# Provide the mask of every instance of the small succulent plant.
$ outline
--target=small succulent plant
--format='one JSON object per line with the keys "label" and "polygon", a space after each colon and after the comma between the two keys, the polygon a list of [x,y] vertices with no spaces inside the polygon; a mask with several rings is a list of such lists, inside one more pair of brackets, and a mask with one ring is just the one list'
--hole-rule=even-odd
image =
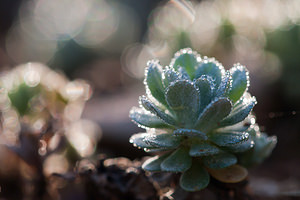
{"label": "small succulent plant", "polygon": [[232,183],[239,182],[245,179],[247,175],[247,167],[259,163],[269,155],[276,144],[276,137],[268,137],[265,133],[261,133],[255,122],[255,118],[251,112],[256,103],[256,99],[247,92],[249,81],[248,71],[244,66],[237,64],[228,71],[214,59],[201,56],[187,47],[176,53],[169,66],[163,68],[157,60],[152,60],[147,63],[145,77],[146,95],[140,97],[140,108],[133,107],[130,113],[131,119],[141,127],[146,129],[146,133],[137,133],[130,138],[130,142],[148,152],[156,152],[157,155],[145,161],[142,166],[144,170],[151,171],[181,172],[180,186],[187,191],[195,191],[203,189],[210,183],[210,175],[221,182]]}
{"label": "small succulent plant", "polygon": [[[82,119],[81,114],[85,104],[91,95],[91,89],[88,83],[83,80],[76,80],[70,81],[62,74],[52,70],[43,64],[34,62],[22,64],[5,73],[0,74],[0,102],[1,132],[0,139],[15,151],[20,154],[27,150],[23,143],[31,137],[42,144],[36,143],[41,147],[35,147],[39,150],[34,149],[41,157],[46,158],[50,154],[59,152],[59,150],[66,149],[72,153],[73,157],[84,157],[93,155],[99,136],[98,126],[91,121]],[[35,156],[27,153],[28,159]],[[20,148],[16,150],[15,147],[20,143]],[[33,145],[28,145],[33,149]]]}
{"label": "small succulent plant", "polygon": [[[13,166],[12,174],[17,174],[17,176],[7,174],[14,188],[24,188],[24,183],[30,186],[30,190],[22,190],[14,189],[18,199],[57,199],[57,189],[50,180],[56,175],[53,174],[64,176],[64,174],[70,172],[83,158],[92,156],[96,149],[98,140],[100,139],[101,130],[96,123],[82,118],[81,114],[87,101],[91,95],[91,89],[89,85],[86,81],[77,79],[72,81],[69,80],[62,74],[53,70],[41,63],[30,62],[17,66],[10,70],[0,74],[0,129],[1,153],[1,162],[3,161],[5,168],[10,168]],[[0,172],[2,177],[3,172],[3,166]],[[11,187],[5,183],[7,188]],[[14,166],[19,163],[21,166]]]}

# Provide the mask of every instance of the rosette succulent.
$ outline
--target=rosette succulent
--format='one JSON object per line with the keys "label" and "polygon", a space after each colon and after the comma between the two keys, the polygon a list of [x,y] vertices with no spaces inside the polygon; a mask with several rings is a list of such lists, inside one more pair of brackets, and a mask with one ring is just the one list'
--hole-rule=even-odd
{"label": "rosette succulent", "polygon": [[187,191],[195,191],[203,189],[209,184],[211,176],[222,182],[232,183],[242,181],[247,175],[246,167],[260,162],[269,155],[276,144],[276,137],[269,137],[265,134],[260,132],[258,127],[255,123],[255,118],[251,112],[257,100],[247,92],[249,84],[248,70],[238,63],[228,71],[218,62],[213,58],[202,57],[191,49],[185,48],[176,53],[169,66],[162,67],[157,60],[148,61],[145,76],[146,95],[140,97],[140,108],[134,107],[130,112],[131,119],[140,126],[146,129],[146,133],[137,133],[130,138],[130,142],[148,152],[155,152],[157,155],[145,161],[142,168],[149,171],[181,172],[180,186]]}
{"label": "rosette succulent", "polygon": [[[86,81],[77,79],[77,80],[70,81],[62,74],[52,70],[43,64],[34,62],[20,65],[5,73],[0,74],[0,100],[1,132],[0,139],[10,145],[14,146],[19,143],[20,137],[22,137],[23,132],[30,133],[40,140],[46,138],[44,143],[48,142],[43,148],[47,147],[45,152],[52,152],[53,146],[62,147],[65,145],[58,145],[66,141],[70,144],[70,148],[80,156],[85,157],[93,154],[97,143],[100,137],[100,130],[96,124],[88,120],[82,119],[81,115],[86,102],[91,97],[91,89],[89,85]],[[50,148],[48,144],[53,137],[54,145]],[[49,135],[44,135],[46,130]]]}

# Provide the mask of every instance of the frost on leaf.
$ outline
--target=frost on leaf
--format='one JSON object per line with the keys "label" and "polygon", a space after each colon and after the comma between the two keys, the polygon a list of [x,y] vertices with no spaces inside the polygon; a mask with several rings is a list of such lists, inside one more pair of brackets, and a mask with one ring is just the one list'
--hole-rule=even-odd
{"label": "frost on leaf", "polygon": [[265,134],[260,132],[252,112],[253,108],[256,104],[256,99],[247,92],[250,85],[248,72],[245,66],[237,64],[229,70],[225,70],[221,63],[212,58],[202,57],[190,48],[180,50],[176,53],[169,66],[163,67],[155,60],[149,61],[145,79],[146,95],[140,97],[140,108],[133,108],[130,112],[130,119],[141,127],[145,128],[146,132],[133,135],[129,140],[137,147],[158,155],[147,160],[142,167],[148,171],[181,172],[180,185],[184,190],[191,191],[201,190],[209,184],[210,178],[209,174],[216,179],[222,182],[230,183],[242,181],[247,175],[246,167],[262,162],[271,152],[275,146],[277,141],[276,137],[269,137]]}

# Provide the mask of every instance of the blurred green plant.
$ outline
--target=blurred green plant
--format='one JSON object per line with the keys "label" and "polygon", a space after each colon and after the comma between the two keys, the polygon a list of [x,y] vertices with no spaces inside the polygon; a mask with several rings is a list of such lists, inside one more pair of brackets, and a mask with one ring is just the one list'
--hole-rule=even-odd
{"label": "blurred green plant", "polygon": [[29,112],[30,110],[29,102],[39,91],[38,92],[39,88],[37,87],[30,87],[24,83],[23,83],[18,86],[15,91],[10,91],[8,94],[8,96],[11,102],[12,106],[16,109],[18,113],[22,116]]}
{"label": "blurred green plant", "polygon": [[213,58],[201,57],[195,52],[187,48],[181,50],[176,53],[169,66],[163,68],[157,60],[152,60],[147,63],[145,78],[146,95],[140,97],[140,108],[133,107],[130,113],[131,119],[140,126],[146,129],[146,133],[139,133],[132,136],[130,142],[148,152],[161,152],[156,156],[149,159],[141,166],[148,171],[181,172],[180,186],[187,191],[196,191],[204,188],[210,183],[210,175],[221,182],[230,183],[240,182],[247,177],[247,167],[259,163],[267,157],[275,146],[277,141],[276,137],[269,137],[260,131],[251,112],[257,100],[247,92],[249,84],[249,78],[247,69],[239,63],[227,71]]}
{"label": "blurred green plant", "polygon": [[265,49],[273,53],[278,56],[281,62],[283,67],[282,69],[282,73],[279,80],[282,85],[283,90],[277,91],[283,93],[282,95],[288,103],[294,106],[300,107],[299,103],[300,99],[300,67],[299,69],[300,63],[300,59],[298,55],[300,50],[300,28],[299,24],[295,24],[286,29],[278,29],[274,31],[267,34],[266,40],[266,44]]}
{"label": "blurred green plant", "polygon": [[[3,118],[3,123],[9,117],[13,118],[14,123],[4,123],[2,127],[3,131],[6,135],[10,132],[10,135],[18,136],[20,129],[25,128],[30,132],[35,133],[40,133],[46,130],[50,127],[56,131],[62,131],[80,155],[85,156],[91,154],[80,150],[82,145],[75,145],[76,141],[72,138],[80,137],[83,140],[90,141],[85,145],[90,146],[97,137],[83,133],[77,133],[77,136],[75,137],[73,133],[69,133],[73,126],[77,126],[76,123],[81,123],[80,117],[86,100],[88,100],[91,95],[91,90],[89,85],[83,80],[68,81],[68,79],[61,74],[58,73],[39,63],[26,63],[28,64],[21,65],[1,76],[0,80],[0,84],[2,88],[1,95],[1,102],[0,106]],[[79,136],[81,135],[86,135],[83,137]],[[54,135],[57,133],[51,133]],[[90,150],[92,152],[94,148]]]}
{"label": "blurred green plant", "polygon": [[[216,1],[211,1],[202,1],[199,3],[195,1],[170,1],[157,7],[153,13],[149,20],[150,21],[144,44],[142,46],[134,45],[129,54],[123,53],[126,57],[123,65],[127,73],[139,78],[143,77],[143,70],[135,70],[141,67],[143,63],[152,58],[158,58],[163,65],[167,64],[174,53],[180,48],[190,47],[196,50],[201,54],[210,56],[214,56],[227,65],[231,65],[236,60],[248,64],[251,72],[256,74],[256,77],[261,77],[266,82],[271,82],[277,80],[281,74],[281,68],[285,66],[284,60],[281,60],[282,56],[277,54],[278,50],[273,51],[273,46],[288,40],[295,41],[286,36],[283,40],[278,40],[273,36],[270,41],[269,35],[274,35],[272,32],[279,32],[290,29],[293,26],[299,26],[300,12],[300,3],[296,0],[289,0],[285,1],[275,0],[270,3],[268,0],[255,1],[251,0],[238,1],[240,0]],[[140,48],[142,50],[133,50]],[[266,7],[270,8],[266,11]],[[294,56],[293,59],[298,58]]]}
{"label": "blurred green plant", "polygon": [[[0,81],[0,88],[1,132],[0,136],[2,145],[6,146],[10,150],[21,158],[33,171],[34,176],[24,175],[25,179],[32,184],[33,190],[45,190],[47,181],[46,178],[54,173],[66,173],[75,166],[76,162],[85,157],[92,156],[95,151],[97,143],[100,138],[101,130],[94,122],[82,119],[81,116],[85,103],[91,97],[91,88],[85,81],[81,80],[70,81],[63,75],[50,69],[45,65],[38,63],[28,63],[19,66],[5,73],[1,74]],[[37,194],[45,193],[41,191],[32,191]]]}

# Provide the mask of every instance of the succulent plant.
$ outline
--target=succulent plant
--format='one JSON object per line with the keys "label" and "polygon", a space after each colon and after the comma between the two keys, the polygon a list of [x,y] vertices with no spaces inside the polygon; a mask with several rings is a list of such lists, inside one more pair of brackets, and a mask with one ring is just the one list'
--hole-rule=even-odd
{"label": "succulent plant", "polygon": [[[33,135],[37,141],[43,140],[40,146],[41,151],[40,155],[46,157],[55,151],[53,149],[59,148],[63,149],[67,146],[78,156],[85,157],[93,154],[99,137],[100,130],[94,122],[80,118],[85,104],[91,95],[91,89],[89,85],[86,81],[77,79],[77,80],[70,81],[62,74],[55,71],[40,63],[33,62],[20,65],[5,73],[0,74],[0,104],[1,126],[1,132],[0,139],[9,146],[13,147],[20,143],[24,142],[27,135]],[[48,146],[52,142],[52,147]],[[22,149],[17,151],[22,152]]]}
{"label": "succulent plant", "polygon": [[144,170],[151,171],[181,172],[180,186],[187,191],[195,191],[203,189],[210,183],[210,175],[221,182],[232,183],[242,181],[247,175],[246,167],[260,162],[269,155],[276,144],[276,137],[269,137],[265,134],[260,132],[259,128],[255,123],[255,118],[251,112],[257,100],[247,92],[249,81],[248,71],[244,66],[237,64],[228,71],[218,62],[213,58],[202,57],[191,49],[187,48],[177,52],[169,65],[163,68],[157,60],[152,60],[147,63],[145,77],[146,95],[139,97],[140,108],[133,107],[130,112],[131,119],[141,127],[146,129],[146,133],[136,133],[129,139],[132,144],[149,152],[155,152],[157,155],[145,161],[142,166]]}
{"label": "succulent plant", "polygon": [[[92,156],[96,149],[98,140],[100,139],[101,131],[97,124],[89,120],[81,118],[81,114],[85,104],[91,95],[91,88],[87,82],[79,79],[70,81],[62,74],[51,69],[41,63],[32,62],[19,65],[8,71],[0,74],[0,137],[2,153],[1,154],[1,161],[6,168],[10,168],[13,165],[20,164],[20,166],[15,167],[11,174],[18,174],[17,177],[9,175],[11,183],[17,188],[23,188],[25,182],[29,184],[32,189],[16,195],[22,195],[17,199],[43,199],[44,197],[50,199],[56,199],[56,191],[51,189],[52,185],[49,181],[52,176],[57,173],[64,174],[73,169],[82,158]],[[24,171],[22,166],[26,166],[26,173],[20,173]],[[3,166],[0,170],[3,174]]]}

